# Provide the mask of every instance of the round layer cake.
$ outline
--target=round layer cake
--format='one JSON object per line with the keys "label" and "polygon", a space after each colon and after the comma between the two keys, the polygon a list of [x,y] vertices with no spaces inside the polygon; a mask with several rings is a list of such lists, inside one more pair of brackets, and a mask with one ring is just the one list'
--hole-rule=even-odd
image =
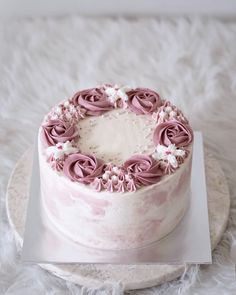
{"label": "round layer cake", "polygon": [[181,111],[168,101],[161,99],[158,93],[146,88],[140,88],[120,87],[116,85],[103,85],[99,87],[79,91],[73,96],[54,107],[45,118],[39,130],[38,145],[41,186],[41,195],[44,208],[51,222],[57,230],[74,241],[90,247],[115,250],[141,247],[158,240],[170,233],[176,226],[184,215],[189,200],[192,156],[193,133],[188,121]]}

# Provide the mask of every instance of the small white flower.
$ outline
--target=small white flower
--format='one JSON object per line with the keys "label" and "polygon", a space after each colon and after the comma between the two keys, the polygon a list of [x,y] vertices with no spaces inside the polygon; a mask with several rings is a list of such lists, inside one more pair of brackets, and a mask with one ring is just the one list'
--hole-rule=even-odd
{"label": "small white flower", "polygon": [[186,152],[183,150],[179,148],[178,148],[173,144],[172,144],[167,147],[162,145],[157,145],[155,153],[152,155],[158,160],[163,160],[168,162],[173,168],[177,168],[178,166],[177,156],[178,157],[184,157]]}
{"label": "small white flower", "polygon": [[58,143],[56,146],[49,146],[46,150],[46,154],[49,156],[54,155],[52,156],[56,159],[62,159],[64,155],[64,153],[62,149],[60,149],[58,148],[60,147]]}
{"label": "small white flower", "polygon": [[107,94],[108,98],[110,101],[111,102],[113,103],[116,102],[117,99],[119,98],[117,94],[117,90],[116,89],[112,87],[108,87],[107,89],[106,87],[105,93]]}
{"label": "small white flower", "polygon": [[106,93],[110,102],[114,103],[119,99],[124,100],[122,101],[127,101],[128,99],[128,97],[126,93],[127,92],[130,90],[131,90],[131,88],[127,86],[120,87],[120,88],[115,85],[115,87],[108,87],[105,89],[105,93]]}
{"label": "small white flower", "polygon": [[67,155],[78,152],[79,151],[78,148],[72,146],[72,143],[69,141],[68,141],[64,143],[58,143],[54,146],[51,146],[46,149],[46,154],[49,156],[54,155],[52,156],[56,159],[61,159],[65,156],[63,155]]}

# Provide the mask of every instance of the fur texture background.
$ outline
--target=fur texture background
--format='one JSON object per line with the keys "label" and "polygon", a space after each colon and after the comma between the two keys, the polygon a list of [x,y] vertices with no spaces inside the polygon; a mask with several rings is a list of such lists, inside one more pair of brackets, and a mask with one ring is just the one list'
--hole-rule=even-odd
{"label": "fur texture background", "polygon": [[137,19],[82,18],[73,16],[64,18],[11,21],[0,23],[0,152],[1,197],[0,228],[0,293],[9,295],[46,294],[122,294],[122,287],[118,284],[112,289],[89,290],[80,286],[76,286],[54,277],[36,266],[22,265],[19,261],[19,254],[15,246],[12,234],[9,228],[5,212],[5,192],[9,175],[17,160],[28,146],[32,144],[38,127],[43,116],[53,104],[73,94],[76,90],[105,82],[145,86],[157,89],[164,98],[169,98],[183,109],[190,119],[194,129],[203,131],[205,143],[222,165],[227,177],[231,193],[232,205],[229,228],[214,253],[212,265],[202,267],[192,266],[181,279],[145,290],[128,292],[134,294],[236,294],[236,284],[234,266],[230,258],[230,247],[236,236],[236,190],[236,35],[236,23],[209,19],[188,18],[166,19],[145,18]]}

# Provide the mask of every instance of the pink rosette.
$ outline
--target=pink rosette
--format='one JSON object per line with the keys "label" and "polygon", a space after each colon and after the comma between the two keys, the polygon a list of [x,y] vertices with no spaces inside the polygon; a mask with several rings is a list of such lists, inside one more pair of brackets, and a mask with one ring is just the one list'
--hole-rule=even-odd
{"label": "pink rosette", "polygon": [[157,110],[157,108],[161,106],[162,103],[160,97],[156,92],[151,90],[147,88],[137,88],[135,89],[127,92],[128,98],[129,98],[128,102],[128,106],[131,110],[132,111],[139,115],[142,114],[150,114]]}
{"label": "pink rosette", "polygon": [[75,125],[68,123],[70,122],[65,122],[59,119],[55,119],[57,120],[50,120],[43,125],[42,126],[43,131],[42,135],[45,142],[48,146],[56,145],[59,141],[63,143],[67,141],[71,141],[77,137],[78,135],[78,131]]}
{"label": "pink rosette", "polygon": [[153,139],[155,145],[161,144],[160,145],[168,146],[171,144],[175,144],[175,146],[179,148],[188,146],[192,141],[193,139],[193,132],[191,128],[188,124],[183,123],[176,120],[171,120],[173,121],[169,121],[158,124],[154,132]]}
{"label": "pink rosette", "polygon": [[63,171],[66,176],[73,181],[82,182],[80,183],[88,184],[92,183],[96,177],[98,177],[102,175],[104,167],[104,164],[102,160],[96,158],[95,156],[86,154],[76,153],[77,154],[72,154],[67,157],[64,164]]}
{"label": "pink rosette", "polygon": [[134,181],[133,185],[150,185],[155,183],[159,181],[162,175],[164,175],[164,174],[160,167],[160,164],[150,156],[146,155],[135,155],[130,158],[124,163],[124,167],[128,173],[128,174],[132,176],[132,178]]}
{"label": "pink rosette", "polygon": [[107,98],[106,94],[103,89],[97,88],[92,88],[90,89],[89,89],[77,92],[73,97],[72,100],[75,106],[79,105],[79,106],[83,107],[86,111],[86,115],[97,116],[98,116],[107,111],[112,109],[113,105],[107,100]]}

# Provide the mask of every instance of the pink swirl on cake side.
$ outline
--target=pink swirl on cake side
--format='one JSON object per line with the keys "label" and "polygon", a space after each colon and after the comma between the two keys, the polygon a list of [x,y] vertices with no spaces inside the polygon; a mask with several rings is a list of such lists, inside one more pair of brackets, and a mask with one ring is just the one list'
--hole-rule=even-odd
{"label": "pink swirl on cake side", "polygon": [[154,132],[153,139],[155,145],[161,144],[160,145],[168,146],[171,144],[175,144],[175,146],[179,148],[188,146],[191,143],[193,139],[193,132],[191,128],[188,124],[185,124],[176,120],[171,120],[173,121],[169,121],[158,124]]}
{"label": "pink swirl on cake side", "polygon": [[77,154],[72,154],[67,157],[65,161],[63,169],[64,173],[70,180],[75,181],[86,184],[89,184],[94,181],[95,178],[99,176],[103,173],[104,165],[103,161],[99,159],[92,155],[83,154],[79,153],[75,153]]}
{"label": "pink swirl on cake side", "polygon": [[145,155],[135,155],[130,158],[124,163],[124,167],[134,180],[135,184],[142,185],[148,185],[156,183],[160,180],[162,175],[163,175],[163,171],[160,168],[159,162],[155,161],[151,156]]}
{"label": "pink swirl on cake side", "polygon": [[137,88],[135,89],[127,92],[128,98],[129,98],[128,103],[129,109],[139,115],[142,114],[150,114],[157,110],[157,108],[161,106],[162,103],[159,94],[147,88]]}
{"label": "pink swirl on cake side", "polygon": [[86,110],[86,114],[89,115],[94,116],[98,116],[107,111],[112,109],[113,105],[107,100],[107,97],[103,89],[97,88],[90,88],[92,89],[88,89],[81,91],[77,92],[73,97],[72,100],[75,106],[79,106],[78,105],[82,107]]}
{"label": "pink swirl on cake side", "polygon": [[44,142],[49,146],[55,145],[59,142],[63,143],[67,141],[71,141],[77,137],[78,135],[78,131],[75,125],[63,121],[59,119],[55,120],[50,120],[43,125],[42,126],[43,132],[42,134]]}

